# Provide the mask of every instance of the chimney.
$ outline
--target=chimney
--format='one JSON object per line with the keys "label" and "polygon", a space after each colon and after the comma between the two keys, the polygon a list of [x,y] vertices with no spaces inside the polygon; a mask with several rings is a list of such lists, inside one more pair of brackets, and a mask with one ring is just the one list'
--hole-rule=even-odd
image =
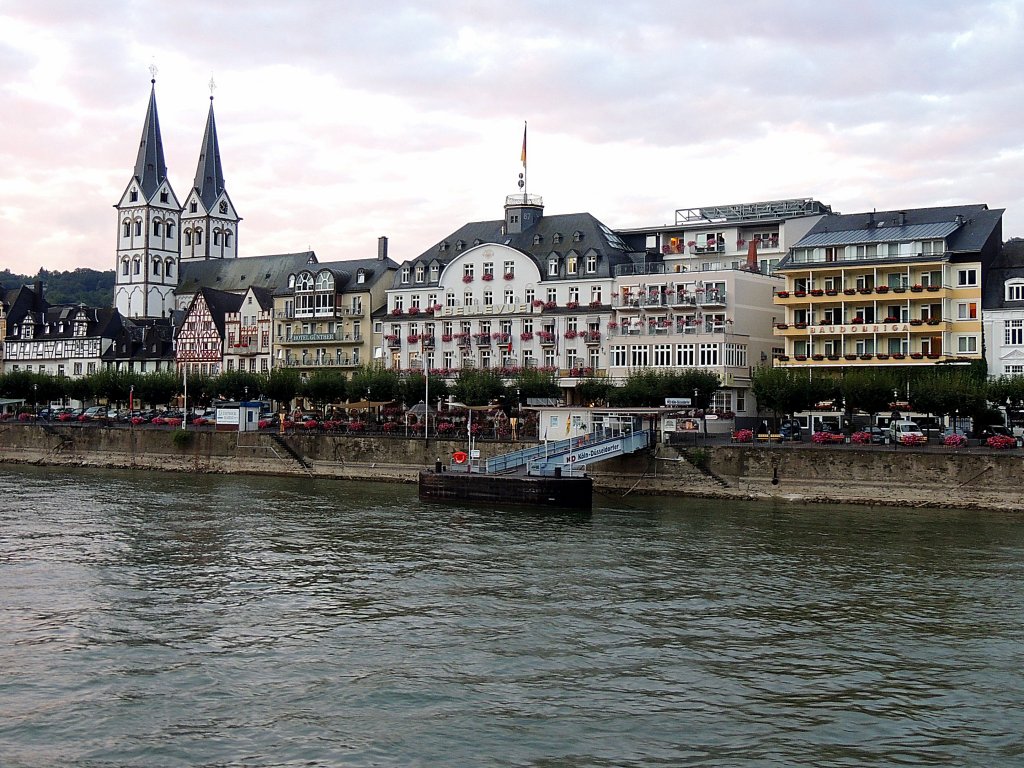
{"label": "chimney", "polygon": [[388,256],[388,239],[385,235],[378,238],[378,252],[377,257],[379,261],[385,261]]}
{"label": "chimney", "polygon": [[906,222],[906,213],[901,211],[897,215],[897,226],[905,226]]}
{"label": "chimney", "polygon": [[759,272],[759,268],[757,254],[759,239],[752,239],[748,245],[748,250],[746,267],[749,272]]}
{"label": "chimney", "polygon": [[34,282],[34,291],[38,299],[41,300],[43,299],[43,284],[42,280],[37,278]]}

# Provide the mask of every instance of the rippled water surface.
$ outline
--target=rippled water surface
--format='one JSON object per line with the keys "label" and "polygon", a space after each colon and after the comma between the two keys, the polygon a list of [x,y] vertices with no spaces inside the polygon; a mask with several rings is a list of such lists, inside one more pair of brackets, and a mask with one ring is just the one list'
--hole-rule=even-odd
{"label": "rippled water surface", "polygon": [[303,480],[0,467],[6,493],[0,515],[0,760],[3,766],[758,766],[1024,766],[1024,516],[973,512],[779,506],[689,500],[597,497],[592,515],[434,506],[417,500],[414,487]]}

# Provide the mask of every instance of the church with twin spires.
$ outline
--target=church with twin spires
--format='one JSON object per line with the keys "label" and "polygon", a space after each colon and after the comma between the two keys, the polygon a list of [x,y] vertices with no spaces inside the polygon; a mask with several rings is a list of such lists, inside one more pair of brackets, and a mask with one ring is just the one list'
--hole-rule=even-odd
{"label": "church with twin spires", "polygon": [[176,307],[175,294],[183,264],[236,258],[238,253],[238,230],[240,219],[225,187],[215,123],[212,94],[193,185],[182,205],[168,179],[156,103],[154,78],[133,174],[117,204],[117,247],[115,273],[114,306],[126,318],[169,318]]}

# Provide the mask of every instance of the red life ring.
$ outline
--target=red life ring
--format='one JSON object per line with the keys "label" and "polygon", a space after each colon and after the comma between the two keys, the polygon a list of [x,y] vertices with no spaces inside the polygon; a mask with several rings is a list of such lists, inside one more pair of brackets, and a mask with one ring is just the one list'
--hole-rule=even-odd
{"label": "red life ring", "polygon": [[463,451],[459,451],[452,454],[453,461],[457,464],[463,464],[467,461],[468,457],[467,453]]}

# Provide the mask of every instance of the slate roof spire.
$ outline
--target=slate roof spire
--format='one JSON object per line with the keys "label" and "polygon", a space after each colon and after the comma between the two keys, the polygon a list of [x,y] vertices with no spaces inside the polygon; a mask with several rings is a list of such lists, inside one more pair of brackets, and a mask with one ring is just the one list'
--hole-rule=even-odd
{"label": "slate roof spire", "polygon": [[155,72],[151,84],[151,94],[140,143],[134,174],[145,199],[149,200],[166,180],[167,172],[158,118],[155,91]]}
{"label": "slate roof spire", "polygon": [[197,191],[201,201],[207,211],[211,210],[215,202],[224,191],[225,185],[215,122],[212,93],[211,93],[209,111],[194,182],[194,187]]}

